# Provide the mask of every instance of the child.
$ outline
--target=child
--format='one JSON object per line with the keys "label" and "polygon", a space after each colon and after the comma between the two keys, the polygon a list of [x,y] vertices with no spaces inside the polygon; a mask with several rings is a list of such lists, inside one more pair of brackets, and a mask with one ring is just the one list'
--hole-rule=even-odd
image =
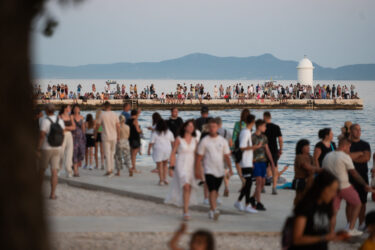
{"label": "child", "polygon": [[[240,164],[237,168],[238,174],[242,182],[242,188],[239,195],[238,200],[234,205],[237,209],[241,211],[245,211],[249,213],[257,213],[257,210],[253,208],[250,204],[250,197],[252,182],[253,158],[253,151],[258,149],[263,146],[260,142],[258,145],[253,146],[252,141],[251,130],[254,125],[255,121],[255,116],[250,114],[246,117],[245,121],[247,126],[241,130],[239,138],[240,142],[239,141],[239,146],[242,152],[242,158]],[[245,198],[245,208],[241,202],[244,196]]]}
{"label": "child", "polygon": [[366,215],[365,221],[368,233],[369,233],[369,237],[368,238],[360,248],[359,250],[371,250],[375,249],[375,210],[371,211]]}
{"label": "child", "polygon": [[[215,243],[214,238],[211,232],[204,230],[197,230],[192,234],[190,242],[190,246],[189,249],[192,250],[214,250],[215,248]],[[185,223],[182,223],[178,231],[176,231],[169,244],[171,250],[182,250],[182,248],[178,247],[178,242],[180,238],[185,232],[187,227]]]}
{"label": "child", "polygon": [[203,159],[203,162],[206,183],[209,191],[209,199],[210,205],[209,218],[212,219],[217,220],[220,214],[219,210],[216,208],[217,206],[218,191],[225,175],[224,160],[227,165],[229,169],[229,175],[232,175],[232,168],[230,158],[230,151],[228,143],[222,136],[218,135],[218,126],[217,122],[213,119],[211,119],[208,124],[209,130],[209,134],[200,141],[197,152],[195,170],[195,174],[197,179],[202,179],[201,170],[201,162]]}
{"label": "child", "polygon": [[88,167],[90,171],[91,170],[93,169],[93,150],[95,146],[94,132],[95,122],[91,113],[86,116],[86,146],[85,159],[86,166],[84,167]]}
{"label": "child", "polygon": [[266,124],[264,120],[258,119],[255,123],[256,127],[256,131],[252,136],[252,144],[255,145],[261,144],[263,146],[255,150],[254,149],[253,158],[254,166],[253,175],[256,179],[256,188],[254,193],[255,199],[253,197],[249,200],[253,207],[260,211],[264,211],[266,210],[264,206],[261,202],[261,191],[265,185],[265,181],[268,159],[273,169],[274,165],[273,159],[268,146],[268,142],[267,138],[264,134],[266,130]]}

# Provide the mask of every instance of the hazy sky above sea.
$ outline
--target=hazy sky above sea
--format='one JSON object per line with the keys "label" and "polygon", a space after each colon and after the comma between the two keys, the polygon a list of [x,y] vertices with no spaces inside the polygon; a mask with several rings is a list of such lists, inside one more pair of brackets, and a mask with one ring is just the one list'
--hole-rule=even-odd
{"label": "hazy sky above sea", "polygon": [[40,24],[36,24],[34,30],[33,63],[64,65],[72,66],[76,65],[104,63],[157,61],[175,58],[197,52],[221,56],[233,56],[244,57],[270,53],[281,59],[300,60],[305,54],[312,60],[324,67],[336,67],[349,64],[364,63],[375,63],[375,0],[369,0],[86,0],[78,5],[59,6],[52,0],[48,7],[51,15],[57,18],[59,24],[52,38],[42,36]]}

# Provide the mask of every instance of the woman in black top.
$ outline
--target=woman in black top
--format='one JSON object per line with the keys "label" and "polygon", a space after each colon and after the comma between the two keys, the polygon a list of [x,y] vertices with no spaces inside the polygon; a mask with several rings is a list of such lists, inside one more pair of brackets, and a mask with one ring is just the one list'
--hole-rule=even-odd
{"label": "woman in black top", "polygon": [[336,146],[334,142],[333,141],[333,133],[331,129],[332,128],[326,128],[319,130],[318,136],[322,140],[316,144],[313,157],[315,165],[319,168],[321,168],[324,157],[330,152],[336,150]]}
{"label": "woman in black top", "polygon": [[332,226],[333,208],[333,200],[337,193],[339,184],[335,176],[324,170],[317,175],[311,188],[307,192],[305,196],[299,201],[294,210],[294,218],[292,240],[292,245],[288,250],[324,250],[328,249],[328,241],[339,241],[344,239],[347,235],[340,233],[336,234]]}
{"label": "woman in black top", "polygon": [[126,121],[127,124],[130,128],[129,142],[131,149],[131,155],[132,167],[131,172],[134,173],[138,173],[140,172],[136,170],[136,157],[138,152],[139,152],[141,145],[141,135],[142,131],[138,122],[138,117],[140,113],[138,110],[132,110],[131,113],[131,118]]}

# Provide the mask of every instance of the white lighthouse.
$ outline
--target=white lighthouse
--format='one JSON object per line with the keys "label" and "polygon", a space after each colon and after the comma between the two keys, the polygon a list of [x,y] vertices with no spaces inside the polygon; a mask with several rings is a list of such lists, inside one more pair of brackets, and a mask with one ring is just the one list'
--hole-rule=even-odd
{"label": "white lighthouse", "polygon": [[314,68],[312,63],[305,55],[304,57],[299,63],[297,67],[298,77],[298,82],[303,85],[309,85],[313,87],[313,70]]}

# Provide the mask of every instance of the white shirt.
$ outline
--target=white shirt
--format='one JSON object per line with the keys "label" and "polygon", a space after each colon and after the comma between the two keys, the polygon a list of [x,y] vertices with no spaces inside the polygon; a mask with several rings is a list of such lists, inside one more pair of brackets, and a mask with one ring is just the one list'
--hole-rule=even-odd
{"label": "white shirt", "polygon": [[340,151],[332,151],[326,155],[322,163],[322,167],[327,170],[329,171],[338,178],[340,186],[340,189],[344,189],[350,187],[351,185],[349,181],[349,176],[348,171],[355,168],[353,164],[352,160],[350,156],[344,152]]}
{"label": "white shirt", "polygon": [[114,112],[110,111],[102,111],[97,122],[103,127],[102,136],[102,140],[105,141],[116,141],[117,139],[117,128],[116,124],[119,123],[119,118]]}
{"label": "white shirt", "polygon": [[[43,151],[44,150],[57,149],[61,149],[61,146],[57,147],[52,147],[48,142],[48,135],[50,131],[50,129],[51,123],[47,117],[45,117],[41,122],[40,126],[40,130],[46,133],[46,136],[42,146]],[[56,122],[57,118],[56,114],[51,116],[47,116],[53,121],[51,122]],[[65,126],[64,122],[60,117],[59,119],[59,124],[64,130]]]}
{"label": "white shirt", "polygon": [[169,130],[165,131],[167,132],[160,133],[156,131],[153,131],[150,139],[150,143],[155,144],[152,146],[159,149],[163,149],[170,150],[171,148],[171,144],[174,140],[174,137],[171,131]]}
{"label": "white shirt", "polygon": [[227,142],[222,136],[218,135],[216,137],[212,137],[209,135],[203,138],[199,144],[197,152],[199,156],[203,156],[203,162],[204,170],[205,174],[209,174],[216,177],[220,177],[224,176],[225,172],[224,165],[224,155],[230,154],[230,150]]}
{"label": "white shirt", "polygon": [[[240,139],[239,143],[239,147],[242,148],[249,147],[247,146],[252,146],[252,143],[251,132],[249,129],[245,128],[241,130],[239,139]],[[253,150],[245,150],[242,155],[242,159],[240,164],[242,168],[249,168],[253,167]]]}

